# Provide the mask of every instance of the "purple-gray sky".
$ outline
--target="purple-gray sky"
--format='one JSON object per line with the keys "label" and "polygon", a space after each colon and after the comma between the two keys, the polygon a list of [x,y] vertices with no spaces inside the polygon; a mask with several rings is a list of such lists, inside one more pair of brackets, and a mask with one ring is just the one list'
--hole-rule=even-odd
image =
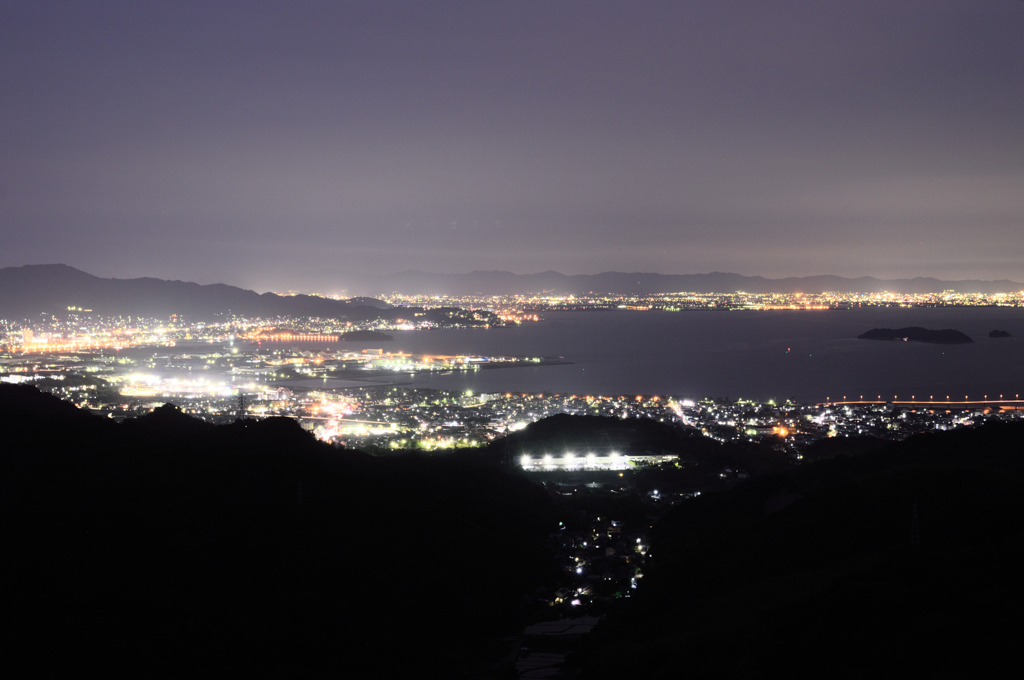
{"label": "purple-gray sky", "polygon": [[593,273],[609,270],[696,273],[718,270],[773,277],[818,274],[1024,279],[1024,2],[1017,0],[784,1],[554,2],[57,2],[0,0],[0,266],[61,261],[101,276],[153,276],[269,288],[312,287],[318,272],[347,275],[415,269],[444,273],[491,269]]}

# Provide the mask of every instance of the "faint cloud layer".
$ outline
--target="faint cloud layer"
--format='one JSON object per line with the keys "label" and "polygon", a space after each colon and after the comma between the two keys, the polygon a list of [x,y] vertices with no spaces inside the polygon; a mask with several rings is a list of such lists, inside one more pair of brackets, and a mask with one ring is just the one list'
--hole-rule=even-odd
{"label": "faint cloud layer", "polygon": [[1020,232],[1024,224],[1024,130],[1018,115],[1024,108],[1024,4],[905,1],[836,5],[812,2],[748,3],[340,3],[294,6],[281,3],[5,3],[0,10],[0,227],[5,244],[0,266],[61,261],[104,275],[152,275],[268,286],[286,282],[290,270],[328,269],[353,273],[409,269],[595,272],[612,269],[690,273],[721,269],[775,277],[819,273],[1024,279]]}

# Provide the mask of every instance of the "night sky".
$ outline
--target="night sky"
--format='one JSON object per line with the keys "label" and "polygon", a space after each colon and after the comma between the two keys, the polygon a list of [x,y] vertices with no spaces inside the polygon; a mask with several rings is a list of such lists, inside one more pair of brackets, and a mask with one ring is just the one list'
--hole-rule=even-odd
{"label": "night sky", "polygon": [[1006,0],[599,2],[53,2],[0,0],[0,266],[62,262],[105,277],[153,276],[269,289],[316,288],[316,280],[413,269],[441,273],[500,268],[525,274],[550,269],[570,274],[612,270],[699,273],[717,270],[773,277],[823,274],[1024,280],[1024,1]]}

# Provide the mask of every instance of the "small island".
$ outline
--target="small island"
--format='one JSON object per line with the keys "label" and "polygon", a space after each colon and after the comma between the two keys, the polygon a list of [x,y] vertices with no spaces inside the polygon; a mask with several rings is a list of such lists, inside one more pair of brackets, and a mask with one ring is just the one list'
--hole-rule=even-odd
{"label": "small island", "polygon": [[939,344],[959,344],[972,343],[973,341],[970,337],[960,331],[952,329],[933,330],[920,327],[908,327],[897,329],[872,329],[858,336],[859,339],[912,341]]}
{"label": "small island", "polygon": [[394,338],[390,335],[379,331],[371,330],[357,330],[345,332],[339,335],[339,341],[392,341]]}
{"label": "small island", "polygon": [[1004,330],[996,330],[989,331],[988,337],[993,338],[1007,338],[1012,337],[1008,331]]}

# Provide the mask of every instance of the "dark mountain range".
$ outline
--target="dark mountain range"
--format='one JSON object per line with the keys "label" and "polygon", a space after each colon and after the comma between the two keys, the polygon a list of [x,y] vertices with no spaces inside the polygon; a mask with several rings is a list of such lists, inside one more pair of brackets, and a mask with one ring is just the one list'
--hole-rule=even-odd
{"label": "dark mountain range", "polygon": [[518,274],[502,271],[474,271],[467,274],[433,274],[416,271],[408,271],[390,275],[369,277],[364,281],[350,284],[352,289],[380,294],[393,291],[410,294],[483,294],[487,295],[539,293],[545,291],[552,293],[582,295],[589,293],[632,294],[650,294],[675,292],[730,293],[741,291],[756,293],[880,292],[884,291],[912,294],[937,293],[952,289],[963,293],[992,293],[1021,291],[1024,285],[1007,280],[991,281],[970,280],[948,281],[921,277],[909,279],[883,280],[871,277],[847,278],[829,275],[776,279],[717,272],[704,274],[668,275],[663,274],[608,272],[591,275],[566,275],[551,271],[532,274]]}
{"label": "dark mountain range", "polygon": [[681,675],[722,678],[854,678],[905,675],[924,677],[1000,676],[1002,668],[1017,661],[1016,627],[1005,615],[1022,609],[1024,597],[1017,566],[1024,555],[1024,503],[1018,489],[1024,480],[1024,423],[994,422],[978,428],[916,436],[901,443],[861,442],[828,460],[755,477],[727,491],[705,495],[675,507],[655,524],[649,554],[654,556],[636,596],[596,629],[575,658],[586,669],[581,678],[660,678]]}
{"label": "dark mountain range", "polygon": [[[91,415],[29,386],[0,384],[0,495],[7,520],[3,526],[5,614],[17,624],[7,636],[8,663],[46,677],[95,670],[142,677],[227,674],[251,677],[417,677],[442,668],[446,677],[508,677],[477,672],[493,650],[488,645],[523,620],[533,587],[556,579],[544,541],[560,520],[559,508],[541,488],[474,455],[373,457],[318,442],[291,420],[276,418],[214,427],[167,405],[121,424]],[[675,505],[654,525],[640,589],[616,604],[570,659],[586,678],[709,677],[729,678],[918,676],[927,677],[1001,677],[1019,658],[1014,615],[1024,604],[1018,571],[1024,552],[1024,423],[992,422],[977,428],[922,435],[897,443],[862,440],[799,467],[772,465],[745,483]],[[555,448],[589,441],[687,447],[695,460],[716,455],[685,433],[661,425],[564,416],[537,423],[518,435],[518,444]]]}
{"label": "dark mountain range", "polygon": [[[161,318],[176,314],[202,319],[228,313],[247,317],[310,316],[359,320],[401,317],[409,309],[395,309],[381,300],[365,297],[336,300],[317,296],[264,294],[224,284],[205,285],[151,278],[121,279],[100,278],[65,265],[55,264],[0,268],[0,318],[28,318],[43,313],[60,313],[74,306],[106,315],[129,315]],[[390,275],[371,276],[349,285],[349,289],[378,295],[392,291],[410,294],[481,294],[490,295],[542,293],[584,295],[591,293],[628,294],[651,294],[683,291],[709,293],[753,292],[864,292],[933,293],[951,290],[967,293],[1013,292],[1024,289],[1024,284],[1007,281],[945,281],[929,278],[882,280],[869,277],[850,279],[834,276],[770,279],[715,272],[709,274],[677,275],[609,272],[593,275],[566,275],[551,271],[526,275],[497,271],[475,271],[468,274],[433,274],[411,271]],[[336,278],[326,272],[321,283],[328,285]]]}
{"label": "dark mountain range", "polygon": [[518,630],[539,586],[554,591],[559,578],[543,543],[559,523],[549,496],[540,487],[475,458],[375,457],[319,442],[290,419],[276,418],[217,426],[189,417],[170,404],[123,424],[92,415],[30,386],[0,384],[0,497],[4,512],[3,610],[15,629],[7,635],[7,665],[44,677],[102,669],[117,676],[166,677],[225,675],[248,677],[423,677],[423,668],[444,668],[444,677],[462,677],[494,652],[483,643]]}
{"label": "dark mountain range", "polygon": [[359,299],[344,301],[306,295],[282,296],[271,293],[259,294],[253,291],[223,284],[203,285],[180,281],[170,281],[152,278],[124,279],[108,279],[97,277],[65,265],[33,265],[0,269],[0,318],[27,318],[43,313],[61,313],[72,307],[90,309],[99,314],[165,317],[176,314],[197,318],[208,318],[218,314],[231,313],[247,317],[296,316],[342,317],[356,319],[377,318],[391,306],[377,300]]}

